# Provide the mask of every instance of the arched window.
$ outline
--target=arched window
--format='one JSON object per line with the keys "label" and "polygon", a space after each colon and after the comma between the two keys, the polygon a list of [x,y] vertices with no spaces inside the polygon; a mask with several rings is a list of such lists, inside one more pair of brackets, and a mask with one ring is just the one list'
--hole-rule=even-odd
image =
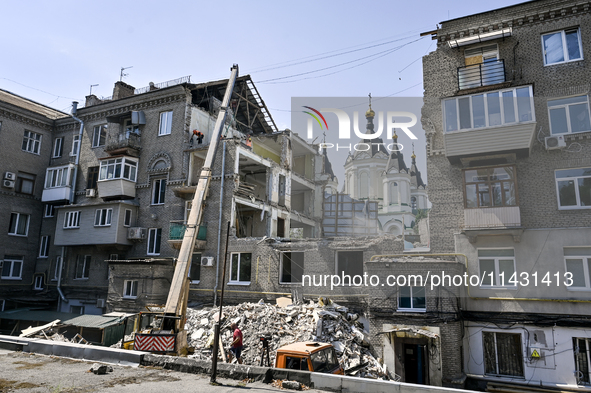
{"label": "arched window", "polygon": [[399,203],[398,192],[398,183],[396,182],[391,182],[390,185],[390,204],[397,204]]}
{"label": "arched window", "polygon": [[411,208],[414,210],[418,209],[417,208],[417,201],[416,197],[412,196],[414,197],[411,197]]}
{"label": "arched window", "polygon": [[360,176],[359,187],[360,185],[359,192],[359,198],[368,198],[369,196],[369,190],[370,186],[369,181],[369,176],[367,172],[363,172]]}

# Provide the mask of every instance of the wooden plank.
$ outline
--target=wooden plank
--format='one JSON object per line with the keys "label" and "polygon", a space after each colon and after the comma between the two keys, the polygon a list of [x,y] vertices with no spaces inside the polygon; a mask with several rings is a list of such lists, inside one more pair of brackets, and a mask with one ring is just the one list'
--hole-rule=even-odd
{"label": "wooden plank", "polygon": [[219,343],[218,347],[219,347],[222,358],[225,363],[227,363],[227,357],[223,344],[222,339],[220,334],[219,339]]}

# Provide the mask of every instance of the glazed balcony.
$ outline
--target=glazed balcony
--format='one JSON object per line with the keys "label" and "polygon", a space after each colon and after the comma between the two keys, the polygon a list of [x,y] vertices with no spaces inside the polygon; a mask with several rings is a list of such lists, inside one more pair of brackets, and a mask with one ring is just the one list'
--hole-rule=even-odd
{"label": "glazed balcony", "polygon": [[[187,225],[185,221],[181,220],[170,221],[168,242],[171,246],[176,249],[180,249],[181,247]],[[206,245],[207,235],[207,226],[199,226],[194,248],[196,250],[204,249]]]}

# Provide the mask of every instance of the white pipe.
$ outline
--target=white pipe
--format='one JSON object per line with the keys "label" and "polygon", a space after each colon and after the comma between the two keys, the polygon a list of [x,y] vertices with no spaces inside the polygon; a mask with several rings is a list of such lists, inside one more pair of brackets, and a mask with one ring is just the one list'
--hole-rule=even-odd
{"label": "white pipe", "polygon": [[219,273],[220,259],[220,255],[222,224],[222,212],[223,202],[224,186],[225,168],[226,146],[226,142],[224,139],[223,145],[222,168],[221,179],[220,202],[219,210],[218,233],[217,245],[216,270],[216,281],[214,289],[214,300],[213,304],[215,308],[217,301],[217,290],[219,283]]}
{"label": "white pipe", "polygon": [[84,127],[84,122],[75,116],[77,112],[77,108],[78,102],[73,101],[72,106],[73,106],[72,111],[72,118],[80,123],[79,136],[77,150],[76,155],[74,172],[71,187],[70,197],[69,201],[71,205],[74,203],[75,190],[77,179],[78,169],[80,157],[81,148],[83,131]]}
{"label": "white pipe", "polygon": [[[60,263],[58,269],[58,276],[57,289],[62,301],[68,303],[68,300],[64,295],[61,289],[61,282],[62,274],[64,259],[65,251],[65,247],[61,247],[61,254]],[[58,312],[60,307],[60,305],[59,304],[58,307]]]}

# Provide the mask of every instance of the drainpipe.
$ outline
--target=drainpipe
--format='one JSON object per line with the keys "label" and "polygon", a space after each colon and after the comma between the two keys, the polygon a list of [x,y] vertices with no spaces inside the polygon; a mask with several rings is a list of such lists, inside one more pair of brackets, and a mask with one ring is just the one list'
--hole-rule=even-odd
{"label": "drainpipe", "polygon": [[[58,276],[57,289],[59,294],[62,301],[68,303],[68,300],[64,295],[61,289],[61,282],[63,266],[65,253],[65,247],[61,247],[61,253],[60,264],[58,268]],[[61,307],[60,303],[59,305],[58,303],[58,312]]]}
{"label": "drainpipe", "polygon": [[83,121],[76,117],[78,101],[72,101],[72,118],[80,123],[79,136],[78,145],[76,155],[74,172],[72,180],[70,196],[69,203],[72,204],[74,203],[75,189],[76,186],[78,169],[80,157],[81,147],[84,124]]}
{"label": "drainpipe", "polygon": [[220,202],[219,211],[218,232],[216,266],[216,281],[214,289],[214,307],[217,303],[217,291],[219,284],[219,278],[220,256],[222,224],[222,210],[223,204],[224,186],[225,168],[226,146],[226,142],[224,139],[223,146],[222,166],[221,179]]}

